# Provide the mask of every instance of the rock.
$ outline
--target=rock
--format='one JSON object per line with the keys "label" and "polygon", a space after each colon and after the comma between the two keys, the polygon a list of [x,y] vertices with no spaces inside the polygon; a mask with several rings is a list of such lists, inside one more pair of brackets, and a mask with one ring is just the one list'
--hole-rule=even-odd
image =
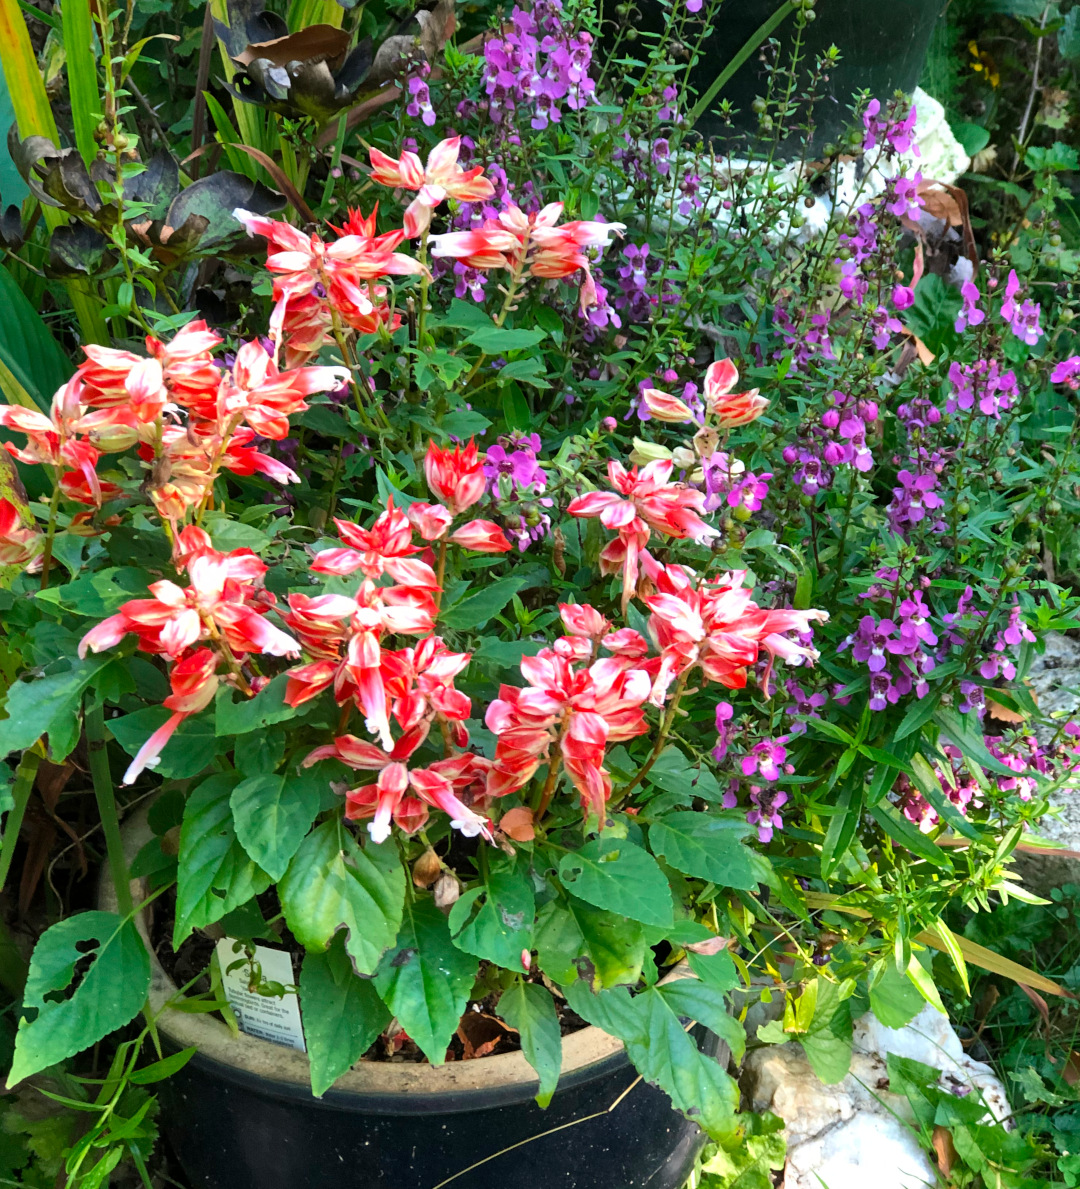
{"label": "rock", "polygon": [[743,1067],[742,1084],[746,1106],[758,1112],[770,1110],[784,1120],[788,1152],[784,1189],[865,1189],[868,1174],[874,1178],[875,1189],[919,1189],[936,1181],[936,1172],[910,1125],[914,1119],[906,1098],[890,1091],[886,1059],[890,1052],[942,1070],[942,1085],[956,1093],[979,1093],[993,1118],[1004,1121],[1011,1112],[1004,1089],[989,1067],[967,1056],[947,1019],[928,1005],[904,1029],[886,1028],[870,1013],[855,1023],[851,1070],[843,1082],[831,1086],[820,1083],[798,1043],[762,1047],[748,1054]]}

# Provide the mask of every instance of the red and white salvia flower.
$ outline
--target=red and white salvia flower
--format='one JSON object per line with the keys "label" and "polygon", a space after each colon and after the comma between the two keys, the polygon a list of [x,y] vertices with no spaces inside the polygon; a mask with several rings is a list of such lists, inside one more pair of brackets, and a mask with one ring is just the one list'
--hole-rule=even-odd
{"label": "red and white salvia flower", "polygon": [[305,767],[327,758],[338,759],[354,769],[379,772],[376,782],[346,792],[346,816],[351,820],[372,819],[367,829],[373,841],[379,844],[389,838],[392,821],[407,834],[415,833],[427,822],[430,807],[440,809],[449,816],[451,826],[467,837],[482,836],[491,841],[490,821],[463,802],[461,796],[473,785],[480,791],[489,762],[469,752],[434,762],[423,768],[410,768],[406,763],[426,737],[427,731],[422,728],[405,733],[400,740],[385,750],[350,735],[338,736],[333,744],[314,749],[303,761]]}
{"label": "red and white salvia flower", "polygon": [[460,136],[442,140],[429,152],[426,168],[415,153],[404,151],[396,161],[376,148],[369,149],[373,180],[383,185],[419,191],[404,214],[404,235],[411,239],[423,234],[429,227],[434,210],[447,198],[463,201],[481,201],[493,197],[495,192],[492,182],[483,176],[483,167],[462,169],[458,162],[461,143]]}
{"label": "red and white salvia flower", "polygon": [[653,683],[645,671],[627,668],[614,658],[602,658],[587,668],[579,668],[553,648],[522,659],[521,672],[527,683],[526,687],[501,686],[498,698],[489,705],[484,722],[497,737],[496,757],[486,786],[491,796],[503,796],[523,787],[550,754],[553,743],[559,747],[559,757],[581,797],[583,806],[589,814],[601,814],[611,791],[610,775],[602,767],[607,744],[630,739],[647,731],[642,709]]}
{"label": "red and white salvia flower", "polygon": [[706,372],[704,382],[704,399],[706,407],[711,414],[718,429],[725,430],[748,424],[762,415],[770,402],[755,388],[739,394],[733,391],[739,380],[738,370],[729,358],[712,363]]}
{"label": "red and white salvia flower", "polygon": [[592,492],[575,498],[566,509],[570,515],[585,518],[598,517],[604,526],[619,535],[600,554],[601,569],[606,575],[623,571],[623,612],[637,589],[640,559],[653,529],[677,539],[690,539],[705,545],[719,534],[699,517],[706,498],[703,492],[669,481],[673,466],[671,460],[658,460],[639,470],[635,467],[628,470],[616,459],[608,463],[608,476],[613,492]]}
{"label": "red and white salvia flower", "polygon": [[501,528],[493,522],[485,519],[476,519],[466,523],[448,536],[449,541],[471,551],[492,554],[509,552],[512,546]]}
{"label": "red and white salvia flower", "polygon": [[225,645],[235,658],[250,653],[264,653],[275,656],[299,656],[300,649],[296,640],[271,624],[264,616],[273,606],[274,596],[254,584],[265,574],[267,566],[250,550],[242,549],[223,554],[211,549],[196,548],[184,559],[190,583],[185,589],[165,578],[148,587],[152,598],[131,600],[122,605],[118,612],[95,626],[82,638],[78,651],[80,657],[112,647],[131,632],[138,636],[140,650],[177,657],[198,643],[210,641],[216,646]]}
{"label": "red and white salvia flower", "polygon": [[449,509],[440,504],[431,504],[421,501],[414,501],[405,511],[408,520],[425,541],[431,542],[443,539],[453,523],[454,515]]}
{"label": "red and white salvia flower", "polygon": [[216,673],[219,658],[210,648],[200,648],[179,660],[171,668],[169,678],[172,692],[163,702],[164,707],[174,712],[169,719],[148,737],[125,772],[122,783],[130,786],[146,768],[156,766],[162,751],[169,740],[184,720],[208,706],[215,696],[219,683]]}
{"label": "red and white salvia flower", "polygon": [[433,442],[429,443],[424,465],[426,481],[430,491],[455,517],[479,501],[484,494],[486,482],[483,469],[483,464],[474,441],[470,440],[466,446],[456,446],[445,449]]}
{"label": "red and white salvia flower", "polygon": [[322,550],[316,555],[311,567],[313,572],[346,576],[360,569],[369,579],[379,579],[385,572],[396,582],[432,591],[439,589],[435,573],[427,563],[412,556],[421,550],[413,542],[413,530],[409,520],[403,511],[394,507],[391,499],[386,510],[377,519],[370,530],[365,530],[350,522],[335,518],[335,524],[345,547]]}
{"label": "red and white salvia flower", "polygon": [[382,676],[394,719],[403,730],[411,730],[424,721],[436,720],[448,727],[456,745],[462,749],[468,745],[468,733],[463,724],[471,715],[471,698],[454,688],[454,678],[469,665],[471,654],[450,652],[439,637],[429,636],[413,647],[382,651]]}
{"label": "red and white salvia flower", "polygon": [[216,415],[219,420],[234,426],[242,420],[260,436],[280,441],[289,435],[289,415],[308,409],[305,398],[311,394],[335,389],[348,380],[349,373],[345,368],[311,366],[280,370],[274,357],[260,341],[251,341],[238,348],[232,369],[223,379],[217,403]]}
{"label": "red and white salvia flower", "polygon": [[753,601],[753,591],[744,586],[746,571],[736,571],[710,581],[697,582],[691,572],[678,565],[661,566],[654,563],[648,569],[658,592],[643,601],[651,613],[649,631],[662,656],[649,701],[662,706],[672,681],[699,665],[706,679],[731,689],[746,686],[748,668],[755,665],[762,651],[770,658],[762,680],[764,691],[769,694],[769,677],[776,657],[795,663],[813,663],[818,654],[812,647],[789,639],[787,632],[811,633],[811,623],[827,621],[829,615],[823,610],[763,609]]}
{"label": "red and white salvia flower", "polygon": [[31,574],[42,569],[42,556],[45,540],[44,536],[34,528],[26,525],[18,507],[6,498],[0,498],[0,565],[13,565],[22,567]]}
{"label": "red and white salvia flower", "polygon": [[597,644],[611,633],[611,624],[599,611],[587,604],[559,604],[560,618],[569,636],[582,638]]}
{"label": "red and white salvia flower", "polygon": [[668,423],[683,423],[693,421],[694,415],[690,408],[681,400],[658,389],[648,388],[641,391],[641,398],[653,419]]}

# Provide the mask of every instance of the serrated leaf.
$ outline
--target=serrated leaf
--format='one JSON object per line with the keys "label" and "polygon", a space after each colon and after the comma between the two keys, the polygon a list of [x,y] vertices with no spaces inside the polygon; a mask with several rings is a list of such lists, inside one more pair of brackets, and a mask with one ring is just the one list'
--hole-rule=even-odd
{"label": "serrated leaf", "polygon": [[564,886],[576,896],[598,907],[643,923],[666,927],[673,924],[672,894],[667,880],[653,857],[639,847],[626,840],[601,838],[590,841],[578,850],[564,855],[559,863],[559,877]]}
{"label": "serrated leaf", "polygon": [[[32,955],[23,998],[23,1017],[19,1025],[8,1086],[79,1053],[128,1023],[144,1005],[150,982],[150,957],[134,923],[109,912],[92,911],[75,915],[49,928],[40,938]],[[76,988],[69,991],[78,964],[91,960]]]}
{"label": "serrated leaf", "polygon": [[180,859],[177,877],[177,903],[173,941],[175,950],[195,927],[204,927],[268,889],[271,877],[256,865],[239,842],[233,825],[230,798],[237,781],[235,774],[217,774],[202,782],[190,795],[185,806],[180,836]]}
{"label": "serrated leaf", "polygon": [[541,1081],[535,1102],[543,1109],[547,1107],[557,1086],[561,1070],[562,1052],[560,1025],[551,994],[543,985],[518,980],[500,996],[497,1010],[502,1019],[511,1027],[518,1031],[523,1053]]}
{"label": "serrated leaf", "polygon": [[478,959],[461,951],[452,942],[447,920],[431,898],[412,899],[405,905],[401,928],[395,948],[385,956],[375,977],[376,988],[383,1001],[432,1065],[444,1063],[447,1047],[466,1007],[479,965]]}
{"label": "serrated leaf", "polygon": [[372,982],[358,977],[354,971],[344,946],[344,937],[336,936],[326,953],[306,953],[299,983],[304,1035],[309,1057],[312,1094],[320,1098],[337,1079],[359,1060],[391,1020],[391,1014],[381,1000]]}
{"label": "serrated leaf", "polygon": [[75,746],[80,732],[80,715],[82,696],[99,669],[109,662],[109,657],[96,657],[91,660],[76,662],[66,671],[27,681],[19,681],[10,686],[4,707],[7,717],[0,721],[0,757],[26,749],[44,735],[48,735],[49,757],[54,762],[62,762]]}
{"label": "serrated leaf", "polygon": [[814,1013],[807,1030],[797,1036],[817,1077],[827,1084],[835,1084],[843,1080],[849,1071],[852,1053],[852,1022],[849,1002],[841,1000],[838,985],[820,978],[816,979],[817,993],[814,999]]}
{"label": "serrated leaf", "polygon": [[541,969],[556,982],[566,985],[580,976],[595,990],[620,985],[634,985],[640,980],[646,949],[644,929],[639,923],[594,907],[569,895],[565,901],[550,901],[538,914],[534,940]]}
{"label": "serrated leaf", "polygon": [[284,721],[295,716],[296,710],[284,703],[284,695],[288,679],[287,674],[283,673],[271,680],[269,685],[253,698],[241,698],[233,700],[233,691],[224,686],[220,688],[215,701],[215,725],[217,734],[222,736],[241,735]]}
{"label": "serrated leaf", "polygon": [[713,882],[718,886],[747,890],[755,889],[763,879],[760,861],[740,840],[750,829],[743,815],[725,815],[688,811],[669,814],[651,823],[649,829],[649,844],[652,852],[683,874]]}
{"label": "serrated leaf", "polygon": [[721,801],[722,793],[713,773],[702,765],[693,765],[677,747],[670,745],[663,750],[645,779],[649,783],[667,792],[685,795],[687,805],[692,797],[697,796],[710,801]]}
{"label": "serrated leaf", "polygon": [[373,974],[386,950],[394,943],[401,925],[405,888],[405,875],[394,842],[361,847],[340,821],[326,821],[304,839],[277,888],[287,923],[298,941],[309,950],[325,952],[337,930],[346,930],[345,946],[359,974]]}
{"label": "serrated leaf", "polygon": [[478,630],[507,606],[514,594],[538,584],[533,575],[514,575],[498,579],[465,598],[440,616],[440,625],[457,630]]}
{"label": "serrated leaf", "polygon": [[530,881],[514,867],[508,870],[492,871],[484,884],[465,893],[453,905],[449,918],[449,926],[455,945],[466,952],[510,970],[523,970],[522,953],[531,951],[535,909],[534,893]]}
{"label": "serrated leaf", "polygon": [[321,797],[319,787],[305,773],[297,774],[262,773],[245,779],[232,792],[231,805],[236,833],[243,847],[255,862],[275,880],[280,880],[319,812]]}
{"label": "serrated leaf", "polygon": [[696,1021],[704,1026],[728,1044],[737,1063],[741,1061],[745,1051],[746,1037],[744,1028],[729,1010],[726,998],[720,990],[694,978],[682,978],[660,985],[659,990],[669,1007],[679,1016]]}

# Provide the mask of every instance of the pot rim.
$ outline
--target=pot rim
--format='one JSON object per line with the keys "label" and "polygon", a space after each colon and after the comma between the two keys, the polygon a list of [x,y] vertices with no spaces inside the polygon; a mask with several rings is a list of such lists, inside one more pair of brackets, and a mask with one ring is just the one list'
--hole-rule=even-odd
{"label": "pot rim", "polygon": [[[520,1050],[469,1061],[452,1062],[438,1066],[416,1062],[358,1062],[337,1079],[326,1095],[438,1095],[520,1088],[522,1098],[532,1096],[539,1080]],[[310,1062],[306,1053],[240,1032],[236,1037],[226,1024],[207,1013],[192,1014],[165,1010],[158,1020],[158,1029],[179,1048],[196,1047],[203,1058],[257,1077],[310,1089]],[[612,1068],[611,1058],[620,1057],[619,1065],[629,1064],[622,1041],[591,1025],[562,1037],[562,1078],[604,1063],[604,1074]],[[178,989],[157,958],[149,934],[146,910],[135,919],[151,961],[150,1007],[157,1014]],[[152,837],[146,803],[125,822],[122,831],[125,854],[129,862]],[[100,885],[98,903],[103,910],[117,911],[116,892],[105,870]],[[132,892],[137,901],[146,895],[143,879],[132,880]],[[690,973],[685,967],[674,968],[663,981],[678,979]]]}

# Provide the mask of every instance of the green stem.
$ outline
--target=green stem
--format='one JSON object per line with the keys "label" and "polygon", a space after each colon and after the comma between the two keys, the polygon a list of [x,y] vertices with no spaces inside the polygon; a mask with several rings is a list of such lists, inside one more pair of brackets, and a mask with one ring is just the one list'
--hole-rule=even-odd
{"label": "green stem", "polygon": [[630,793],[647,775],[658,759],[674,724],[677,711],[687,683],[689,671],[680,676],[663,720],[653,749],[648,759],[639,771],[621,790],[617,800],[612,804],[612,808],[622,804]]}
{"label": "green stem", "polygon": [[750,37],[701,97],[687,116],[686,127],[693,127],[700,118],[707,110],[720,91],[754,52],[796,8],[792,0],[788,0],[765,21]]}
{"label": "green stem", "polygon": [[122,843],[113,782],[106,747],[104,710],[103,701],[86,704],[84,717],[91,776],[106,844],[108,858],[120,915],[126,918],[133,912],[133,901],[130,888],[130,877]]}
{"label": "green stem", "polygon": [[56,518],[60,495],[60,489],[58,477],[54,474],[54,485],[49,507],[49,517],[45,544],[43,556],[40,589],[44,590],[47,588],[53,553],[53,549],[56,527]]}
{"label": "green stem", "polygon": [[25,812],[43,754],[40,742],[25,750],[16,771],[12,792],[14,804],[8,815],[0,847],[0,891],[4,887],[11,865],[21,826]]}

